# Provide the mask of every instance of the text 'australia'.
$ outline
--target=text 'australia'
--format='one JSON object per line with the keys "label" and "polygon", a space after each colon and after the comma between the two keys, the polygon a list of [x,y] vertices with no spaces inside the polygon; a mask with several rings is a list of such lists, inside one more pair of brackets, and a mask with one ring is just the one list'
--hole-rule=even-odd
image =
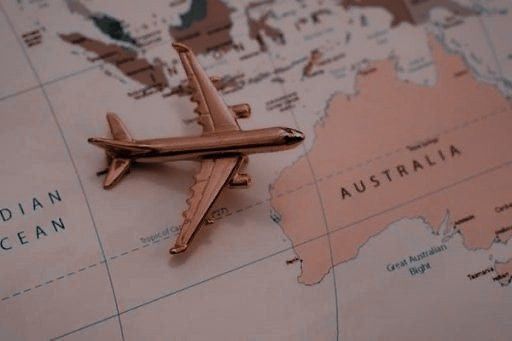
{"label": "text 'australia'", "polygon": [[366,192],[370,188],[377,188],[387,183],[391,183],[405,177],[413,176],[416,174],[427,171],[429,168],[438,166],[452,159],[462,155],[461,150],[453,145],[451,145],[447,148],[433,151],[420,157],[411,160],[407,163],[399,164],[394,167],[386,169],[378,173],[370,175],[369,177],[354,182],[350,185],[342,186],[340,190],[341,197],[343,200],[348,199],[355,195]]}

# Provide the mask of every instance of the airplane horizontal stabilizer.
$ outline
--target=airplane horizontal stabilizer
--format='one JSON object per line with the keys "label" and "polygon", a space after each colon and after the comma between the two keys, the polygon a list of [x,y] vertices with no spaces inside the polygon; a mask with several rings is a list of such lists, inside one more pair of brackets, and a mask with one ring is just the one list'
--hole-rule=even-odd
{"label": "airplane horizontal stabilizer", "polygon": [[121,180],[124,175],[128,173],[130,165],[131,165],[131,161],[127,159],[113,158],[109,166],[103,185],[104,188],[107,189],[111,188]]}

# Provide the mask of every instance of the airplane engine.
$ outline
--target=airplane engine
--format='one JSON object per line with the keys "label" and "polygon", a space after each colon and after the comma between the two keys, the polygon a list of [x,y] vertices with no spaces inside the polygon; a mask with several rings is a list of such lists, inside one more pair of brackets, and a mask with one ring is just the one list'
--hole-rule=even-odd
{"label": "airplane engine", "polygon": [[241,119],[242,118],[246,118],[250,117],[251,113],[251,108],[249,104],[243,103],[244,104],[239,104],[231,106],[230,107],[230,108],[234,113],[236,117],[237,118]]}
{"label": "airplane engine", "polygon": [[248,174],[242,173],[236,173],[232,178],[229,183],[229,187],[232,188],[246,188],[250,186],[251,182],[251,178]]}

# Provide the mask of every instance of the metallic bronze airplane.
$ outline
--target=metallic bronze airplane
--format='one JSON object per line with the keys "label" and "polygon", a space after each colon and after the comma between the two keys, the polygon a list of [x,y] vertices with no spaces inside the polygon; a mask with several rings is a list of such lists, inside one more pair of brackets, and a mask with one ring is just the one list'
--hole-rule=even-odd
{"label": "metallic bronze airplane", "polygon": [[89,142],[105,150],[110,163],[103,185],[105,189],[111,188],[125,175],[133,162],[162,162],[182,160],[197,160],[202,163],[195,177],[195,182],[191,189],[191,197],[187,200],[188,208],[183,214],[184,218],[180,233],[169,253],[176,254],[185,251],[199,228],[208,221],[207,216],[209,210],[225,185],[237,188],[247,187],[250,183],[250,178],[246,172],[248,154],[285,150],[296,146],[304,140],[304,133],[293,129],[278,127],[244,131],[240,129],[236,119],[250,117],[250,108],[248,104],[229,106],[225,104],[212,80],[201,67],[191,50],[184,44],[174,43],[173,47],[177,50],[188,79],[187,91],[191,93],[191,101],[198,103],[195,111],[198,115],[197,121],[203,128],[203,135],[191,137],[176,137],[140,140],[133,139],[117,115],[113,113],[107,113],[107,119],[113,138],[89,138]]}

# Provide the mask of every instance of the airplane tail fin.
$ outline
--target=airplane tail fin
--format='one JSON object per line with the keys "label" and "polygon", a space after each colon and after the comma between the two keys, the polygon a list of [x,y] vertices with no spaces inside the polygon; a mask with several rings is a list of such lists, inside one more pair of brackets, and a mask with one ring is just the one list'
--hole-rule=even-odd
{"label": "airplane tail fin", "polygon": [[109,166],[102,186],[106,189],[110,189],[120,181],[128,172],[132,162],[130,159],[122,157],[123,152],[125,153],[130,150],[130,144],[133,140],[133,139],[119,117],[114,113],[109,112],[106,117],[108,122],[113,139],[91,138],[90,137],[89,142],[105,149],[109,162]]}
{"label": "airplane tail fin", "polygon": [[111,132],[113,139],[117,141],[126,141],[124,142],[134,141],[124,124],[116,113],[108,112],[106,116]]}

